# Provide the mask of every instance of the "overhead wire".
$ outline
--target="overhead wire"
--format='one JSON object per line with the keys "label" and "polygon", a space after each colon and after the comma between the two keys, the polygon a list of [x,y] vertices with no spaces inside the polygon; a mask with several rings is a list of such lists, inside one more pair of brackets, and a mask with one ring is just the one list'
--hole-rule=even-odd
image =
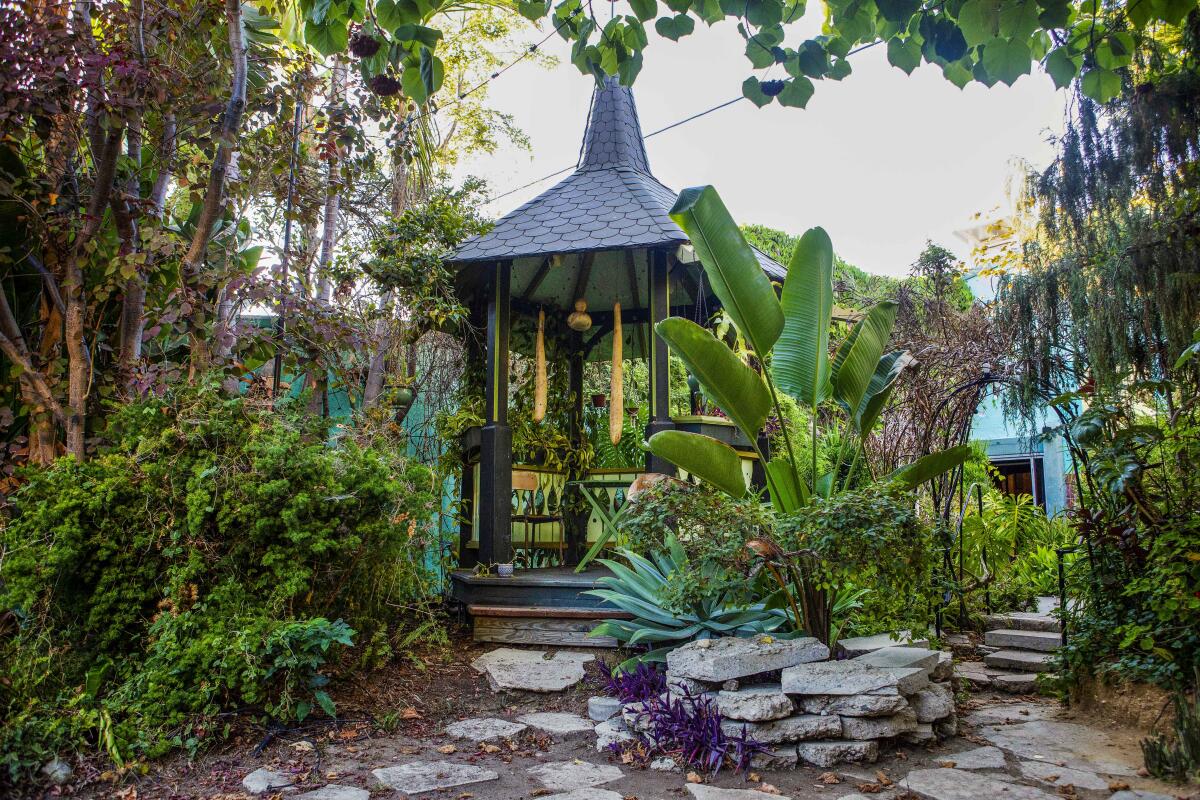
{"label": "overhead wire", "polygon": [[[642,139],[648,139],[696,120],[746,99],[744,95],[740,95],[657,129],[646,135]],[[538,184],[574,169],[578,164],[578,160],[575,164],[569,165],[553,172],[492,197],[488,198],[487,202],[493,202]],[[876,40],[849,51],[844,58],[847,58],[879,44],[882,40]]]}

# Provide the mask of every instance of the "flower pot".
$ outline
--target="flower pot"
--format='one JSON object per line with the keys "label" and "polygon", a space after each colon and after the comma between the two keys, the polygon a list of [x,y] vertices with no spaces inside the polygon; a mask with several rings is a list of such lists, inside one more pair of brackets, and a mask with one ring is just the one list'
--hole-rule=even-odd
{"label": "flower pot", "polygon": [[514,572],[514,565],[511,563],[497,564],[497,575],[500,577],[512,577]]}
{"label": "flower pot", "polygon": [[606,394],[599,393],[591,395],[591,402],[593,407],[598,408],[605,408],[608,404],[608,397]]}

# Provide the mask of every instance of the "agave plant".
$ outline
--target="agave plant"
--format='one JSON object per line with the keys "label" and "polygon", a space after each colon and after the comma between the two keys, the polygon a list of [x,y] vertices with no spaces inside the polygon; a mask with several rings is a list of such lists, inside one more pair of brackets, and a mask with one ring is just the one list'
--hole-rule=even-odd
{"label": "agave plant", "polygon": [[[913,360],[905,350],[887,350],[897,306],[887,301],[871,307],[830,356],[830,334],[833,299],[833,247],[827,234],[820,228],[809,229],[801,238],[790,261],[782,292],[779,297],[713,186],[690,188],[680,194],[670,216],[689,236],[716,296],[758,362],[770,366],[759,372],[705,328],[680,317],[660,321],[655,330],[677,354],[714,404],[755,443],[770,413],[784,419],[779,398],[784,392],[809,411],[813,426],[810,453],[797,453],[784,426],[784,452],[770,460],[760,451],[771,501],[777,512],[788,514],[857,484],[864,465],[864,445],[903,370]],[[711,437],[680,431],[663,431],[650,438],[649,447],[656,454],[738,498],[747,492],[739,455],[731,447]],[[926,456],[886,477],[911,488],[961,464],[971,453],[966,445]],[[829,638],[830,613],[828,593],[814,581],[803,581],[805,627],[825,642]],[[819,418],[841,410],[830,434],[838,442],[836,458],[828,472],[818,472]]]}
{"label": "agave plant", "polygon": [[693,640],[729,636],[749,636],[776,631],[789,621],[786,613],[763,602],[746,605],[733,602],[724,594],[696,601],[684,614],[664,607],[662,591],[673,573],[681,572],[689,565],[684,550],[673,536],[668,536],[665,551],[647,558],[623,548],[617,551],[628,565],[612,559],[599,559],[614,574],[598,579],[605,588],[585,592],[633,615],[633,620],[606,620],[592,630],[591,636],[611,636],[627,647],[645,645],[651,649],[621,663],[613,671],[632,671],[639,663],[663,661],[670,650]]}

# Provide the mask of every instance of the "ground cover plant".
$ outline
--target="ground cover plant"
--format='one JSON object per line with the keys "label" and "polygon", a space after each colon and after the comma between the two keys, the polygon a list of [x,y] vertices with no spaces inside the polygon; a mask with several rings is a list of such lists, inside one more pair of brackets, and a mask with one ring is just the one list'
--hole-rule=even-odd
{"label": "ground cover plant", "polygon": [[193,751],[229,732],[231,710],[264,720],[299,721],[314,713],[337,713],[326,686],[342,666],[366,668],[390,657],[396,606],[416,611],[435,591],[425,553],[435,545],[426,523],[432,511],[432,473],[377,442],[363,448],[350,439],[331,447],[329,421],[294,408],[272,410],[206,383],[128,405],[113,414],[102,454],[85,463],[63,458],[48,468],[30,471],[3,528],[0,596],[7,624],[0,643],[5,679],[0,682],[0,743],[6,777],[14,780],[55,754],[78,746],[99,745],[119,765],[181,747]]}

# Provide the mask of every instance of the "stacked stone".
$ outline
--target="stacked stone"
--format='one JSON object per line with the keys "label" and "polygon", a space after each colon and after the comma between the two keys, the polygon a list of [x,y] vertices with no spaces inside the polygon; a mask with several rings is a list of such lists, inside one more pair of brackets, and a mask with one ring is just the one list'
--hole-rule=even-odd
{"label": "stacked stone", "polygon": [[[695,641],[671,652],[667,658],[667,682],[669,698],[706,697],[716,702],[729,735],[746,734],[770,748],[755,759],[754,767],[764,769],[791,767],[803,762],[825,768],[841,762],[872,762],[878,757],[880,741],[899,740],[909,743],[925,743],[957,731],[950,681],[951,655],[916,647],[886,647],[846,661],[829,661],[829,650],[814,638],[783,640],[762,636]],[[638,727],[640,707],[623,708],[622,716],[630,728]]]}

